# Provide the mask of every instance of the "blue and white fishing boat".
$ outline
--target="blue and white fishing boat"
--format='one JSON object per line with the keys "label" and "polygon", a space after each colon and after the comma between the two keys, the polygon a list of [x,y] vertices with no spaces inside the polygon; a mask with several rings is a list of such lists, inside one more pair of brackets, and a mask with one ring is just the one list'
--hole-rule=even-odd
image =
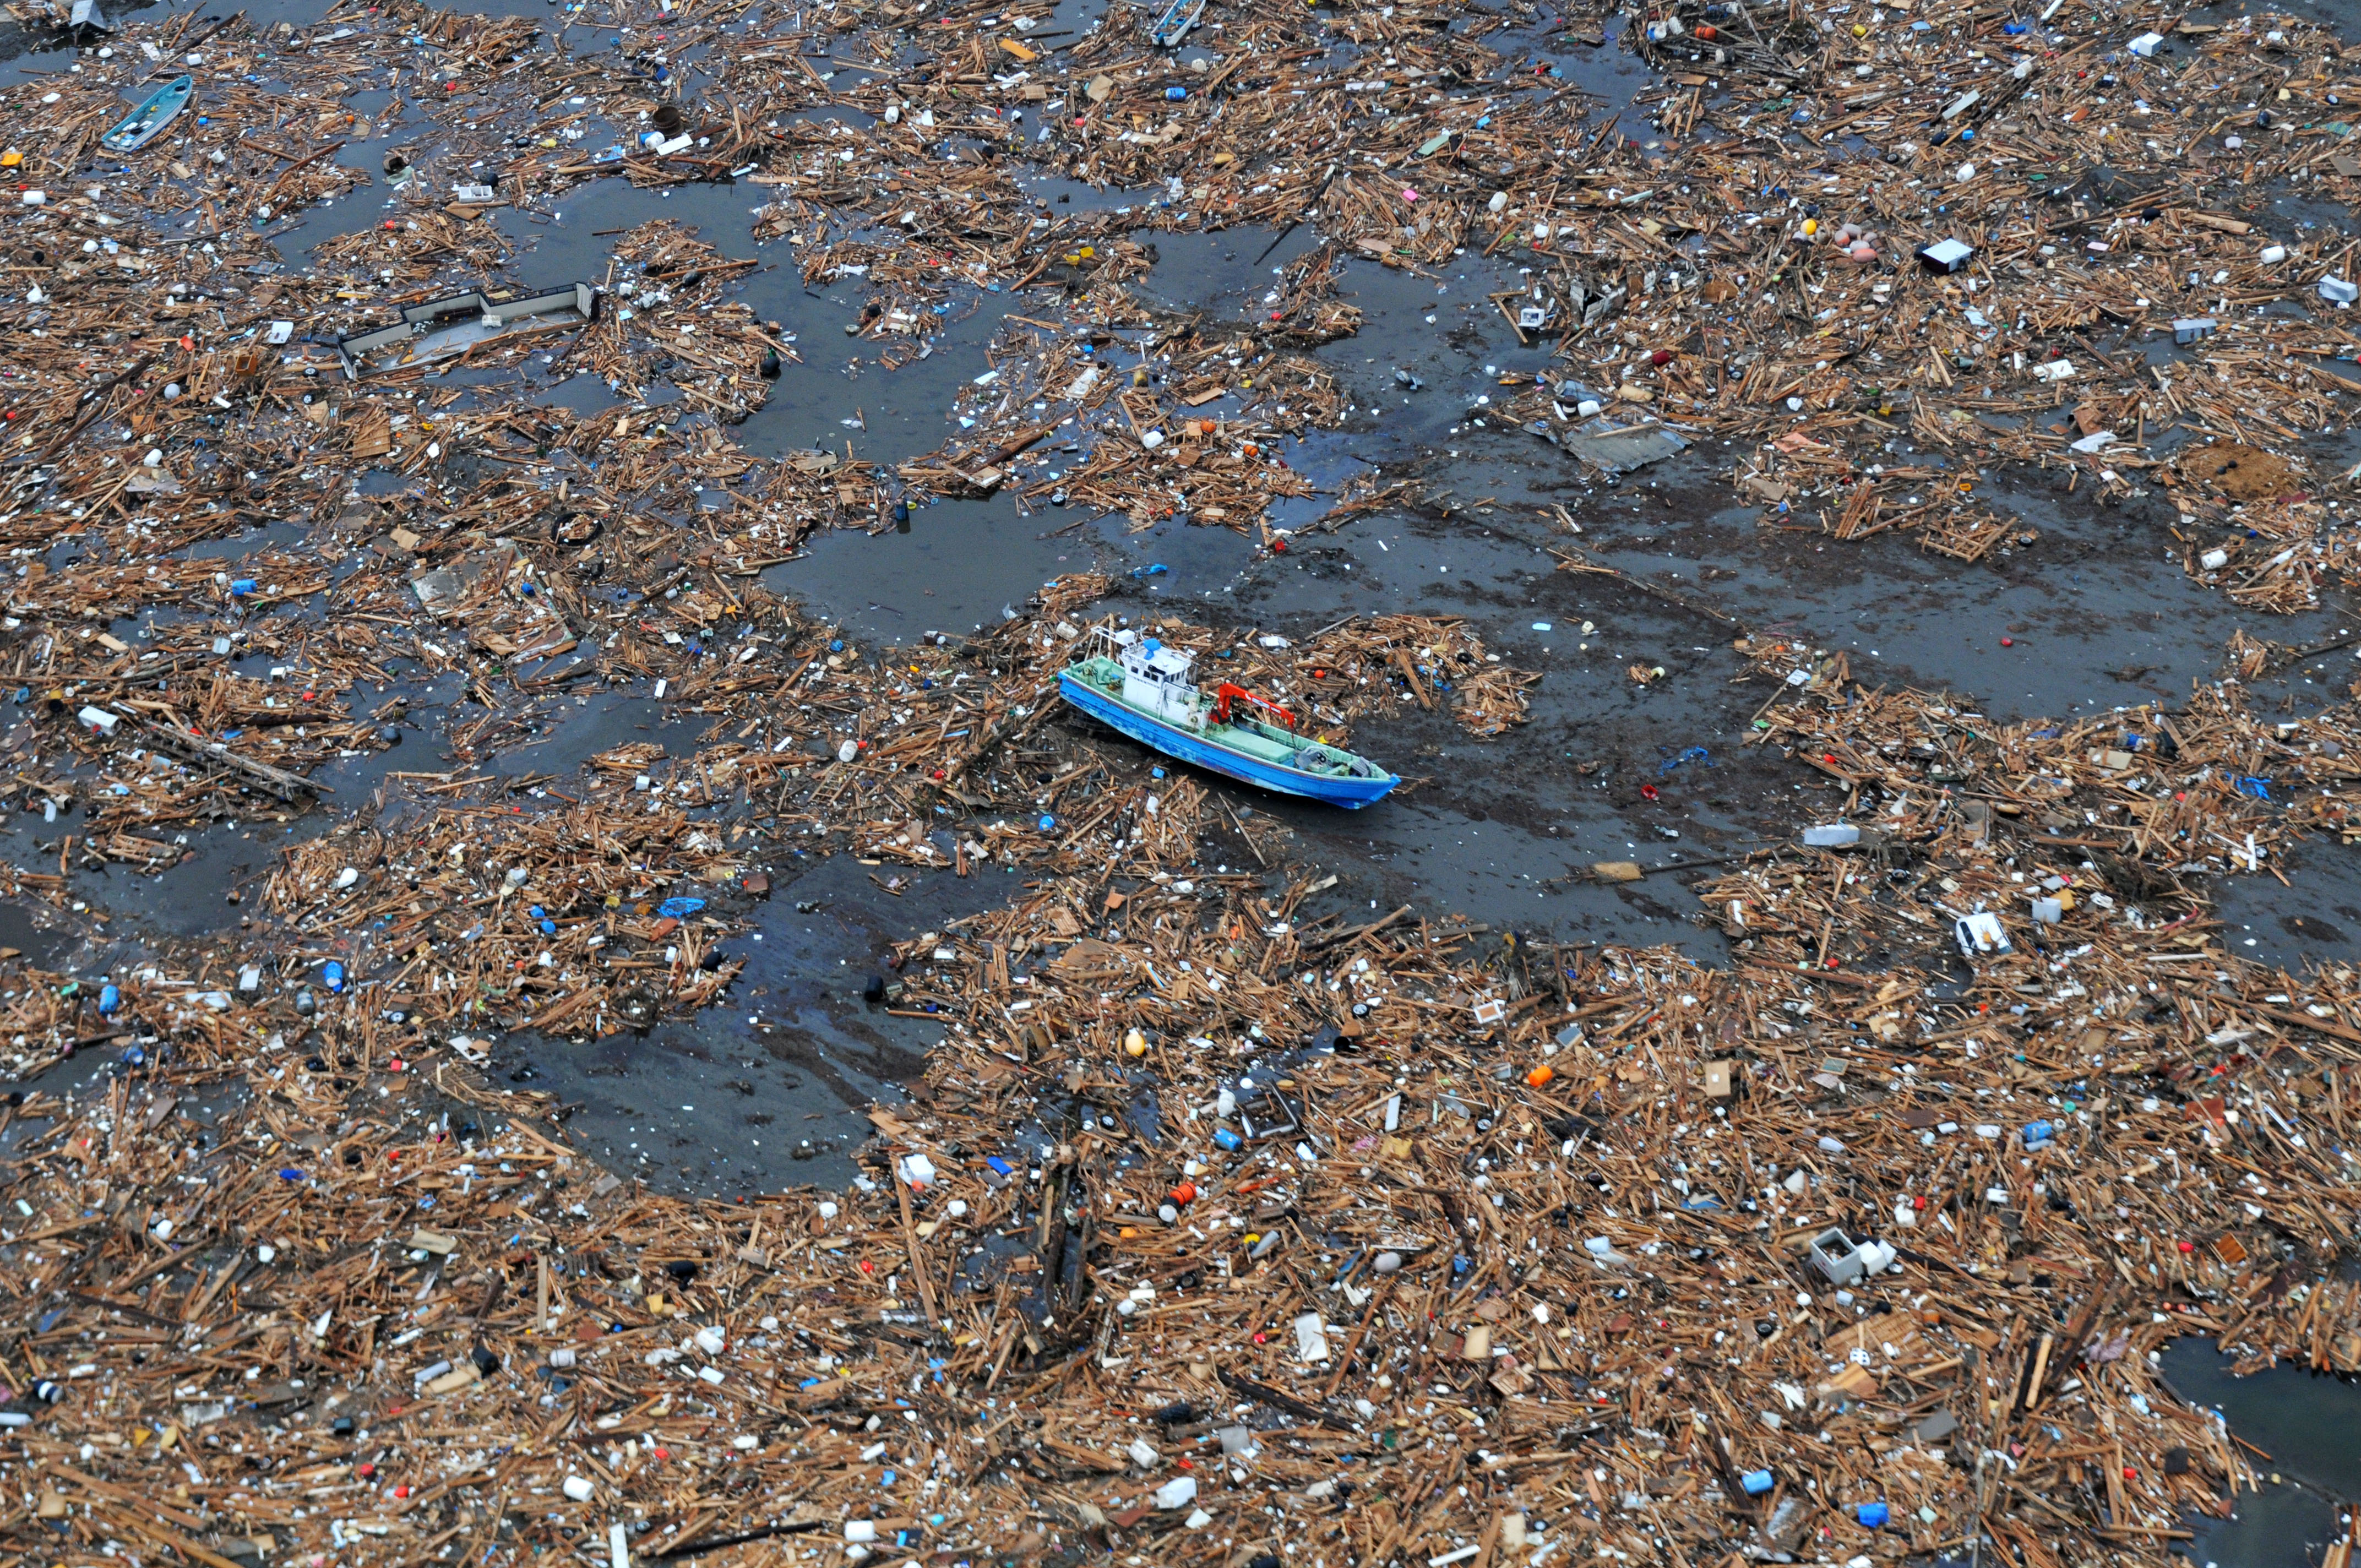
{"label": "blue and white fishing boat", "polygon": [[183,74],[164,84],[148,96],[128,115],[103,136],[100,143],[112,153],[126,153],[137,150],[154,139],[188,106],[195,93],[192,76]]}
{"label": "blue and white fishing boat", "polygon": [[1400,783],[1399,777],[1356,754],[1298,733],[1294,716],[1282,707],[1235,685],[1222,683],[1211,696],[1199,689],[1194,676],[1194,654],[1129,630],[1095,628],[1081,657],[1060,673],[1060,695],[1077,708],[1168,756],[1267,789],[1356,809],[1381,798]]}

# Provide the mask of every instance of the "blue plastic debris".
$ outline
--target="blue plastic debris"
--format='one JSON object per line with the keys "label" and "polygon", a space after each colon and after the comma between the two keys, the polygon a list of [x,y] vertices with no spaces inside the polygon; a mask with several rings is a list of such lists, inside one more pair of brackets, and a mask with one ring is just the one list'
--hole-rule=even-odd
{"label": "blue plastic debris", "polygon": [[304,1179],[305,1173],[297,1168],[281,1168],[278,1173],[281,1180],[299,1181]]}
{"label": "blue plastic debris", "polygon": [[1857,1519],[1863,1528],[1877,1529],[1884,1527],[1890,1520],[1890,1508],[1887,1503],[1881,1501],[1860,1504],[1857,1509]]}
{"label": "blue plastic debris", "polygon": [[323,981],[332,992],[341,993],[345,989],[346,975],[346,968],[340,961],[331,959],[323,967]]}
{"label": "blue plastic debris", "polygon": [[1660,765],[1660,775],[1669,773],[1685,763],[1695,762],[1709,766],[1709,752],[1705,747],[1690,747]]}
{"label": "blue plastic debris", "polygon": [[1160,780],[1166,777],[1166,770],[1159,766],[1152,766],[1151,771],[1152,778]]}
{"label": "blue plastic debris", "polygon": [[118,986],[109,982],[101,988],[97,1007],[102,1015],[111,1015],[120,1008],[121,995]]}
{"label": "blue plastic debris", "polygon": [[1013,1176],[1016,1168],[1010,1162],[1000,1157],[987,1157],[986,1163],[989,1168],[1004,1177]]}
{"label": "blue plastic debris", "polygon": [[2268,792],[2271,781],[2265,777],[2247,775],[2233,775],[2233,784],[2237,793],[2268,802],[2273,800]]}
{"label": "blue plastic debris", "polygon": [[1167,88],[1164,95],[1168,101],[1178,102],[1185,100],[1188,96],[1188,91],[1185,87],[1175,86]]}
{"label": "blue plastic debris", "polygon": [[252,578],[239,578],[232,581],[230,586],[232,594],[238,597],[251,596],[258,590],[258,582]]}
{"label": "blue plastic debris", "polygon": [[2030,1124],[2025,1128],[2024,1136],[2025,1145],[2029,1149],[2048,1144],[2055,1135],[2057,1129],[2054,1124],[2047,1120],[2038,1120]]}
{"label": "blue plastic debris", "polygon": [[1167,565],[1156,563],[1134,568],[1129,575],[1136,580],[1169,573],[1170,569]]}
{"label": "blue plastic debris", "polygon": [[1227,1128],[1218,1128],[1213,1135],[1213,1140],[1218,1147],[1225,1151],[1235,1151],[1242,1146],[1244,1141],[1238,1133]]}
{"label": "blue plastic debris", "polygon": [[1039,830],[1046,832],[1053,830],[1056,825],[1056,820],[1054,817],[1045,813],[1038,818],[1038,827]]}
{"label": "blue plastic debris", "polygon": [[1741,1477],[1741,1486],[1748,1496],[1760,1496],[1772,1490],[1774,1483],[1772,1472],[1768,1468],[1743,1474]]}
{"label": "blue plastic debris", "polygon": [[702,909],[707,902],[701,898],[680,896],[666,899],[659,905],[657,914],[660,918],[684,919]]}

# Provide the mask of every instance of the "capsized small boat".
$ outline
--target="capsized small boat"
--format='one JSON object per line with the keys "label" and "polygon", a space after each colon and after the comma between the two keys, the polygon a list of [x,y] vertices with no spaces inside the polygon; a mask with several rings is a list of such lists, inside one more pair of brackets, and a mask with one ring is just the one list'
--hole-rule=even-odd
{"label": "capsized small boat", "polygon": [[194,96],[193,78],[184,73],[156,90],[139,104],[131,114],[102,137],[102,145],[114,153],[126,153],[138,150],[160,134],[186,107]]}
{"label": "capsized small boat", "polygon": [[1400,783],[1399,777],[1356,754],[1298,733],[1296,718],[1283,707],[1235,685],[1223,682],[1210,696],[1195,684],[1194,654],[1132,631],[1095,628],[1081,656],[1060,673],[1060,695],[1076,707],[1168,756],[1270,790],[1356,809],[1382,797]]}

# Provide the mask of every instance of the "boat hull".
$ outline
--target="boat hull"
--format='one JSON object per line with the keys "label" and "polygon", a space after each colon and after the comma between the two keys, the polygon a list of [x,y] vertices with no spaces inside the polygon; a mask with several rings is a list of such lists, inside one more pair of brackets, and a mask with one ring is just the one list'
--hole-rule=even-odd
{"label": "boat hull", "polygon": [[111,152],[121,154],[138,150],[158,137],[174,121],[194,98],[194,83],[191,77],[183,74],[148,95],[132,112],[102,137],[101,145]]}
{"label": "boat hull", "polygon": [[1316,800],[1356,810],[1382,797],[1400,782],[1397,776],[1386,773],[1373,778],[1342,778],[1311,773],[1246,756],[1122,705],[1071,675],[1060,674],[1060,693],[1071,705],[1165,755],[1267,790]]}

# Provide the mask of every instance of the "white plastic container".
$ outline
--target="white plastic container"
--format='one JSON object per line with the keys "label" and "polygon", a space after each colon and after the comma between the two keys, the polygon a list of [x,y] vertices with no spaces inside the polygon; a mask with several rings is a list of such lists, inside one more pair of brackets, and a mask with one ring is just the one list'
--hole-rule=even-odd
{"label": "white plastic container", "polygon": [[2013,951],[2013,947],[1996,915],[1987,912],[1976,912],[1955,922],[1955,937],[1964,955],[1972,958],[1982,956],[1996,956]]}

